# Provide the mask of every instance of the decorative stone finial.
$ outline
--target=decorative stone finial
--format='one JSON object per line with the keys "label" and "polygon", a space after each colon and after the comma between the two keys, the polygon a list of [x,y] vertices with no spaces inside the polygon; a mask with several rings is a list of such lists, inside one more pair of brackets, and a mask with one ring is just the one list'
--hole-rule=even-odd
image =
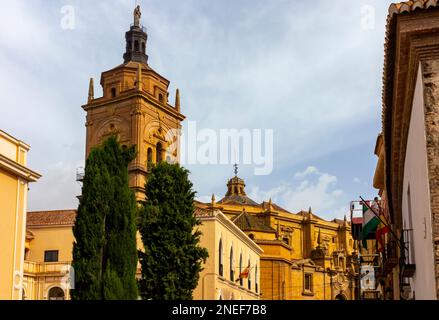
{"label": "decorative stone finial", "polygon": [[175,107],[177,111],[180,111],[180,94],[179,89],[176,89]]}
{"label": "decorative stone finial", "polygon": [[319,248],[321,245],[321,229],[319,229],[317,241]]}
{"label": "decorative stone finial", "polygon": [[93,78],[90,78],[89,86],[88,99],[88,103],[90,103],[94,98],[94,82]]}
{"label": "decorative stone finial", "polygon": [[234,171],[236,177],[238,173],[238,165],[236,162],[234,165]]}
{"label": "decorative stone finial", "polygon": [[214,206],[216,202],[215,196],[216,195],[212,194],[211,201],[212,206]]}

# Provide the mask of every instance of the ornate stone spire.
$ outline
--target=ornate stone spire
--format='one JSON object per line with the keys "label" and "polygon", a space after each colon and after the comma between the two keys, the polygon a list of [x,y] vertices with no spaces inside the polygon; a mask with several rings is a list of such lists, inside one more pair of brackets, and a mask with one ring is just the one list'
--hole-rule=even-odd
{"label": "ornate stone spire", "polygon": [[94,82],[93,78],[90,78],[89,86],[88,97],[88,103],[90,103],[94,98]]}
{"label": "ornate stone spire", "polygon": [[272,211],[273,208],[272,203],[272,199],[270,198],[268,203],[268,207],[269,211]]}
{"label": "ornate stone spire", "polygon": [[179,89],[176,89],[175,105],[176,110],[179,112],[180,110],[180,94]]}
{"label": "ornate stone spire", "polygon": [[216,195],[212,194],[211,201],[211,205],[214,206],[216,202],[215,196]]}
{"label": "ornate stone spire", "polygon": [[318,247],[321,247],[321,229],[319,229],[317,241]]}
{"label": "ornate stone spire", "polygon": [[141,63],[147,64],[148,57],[146,54],[146,50],[147,36],[146,29],[141,25],[140,20],[141,14],[139,5],[135,9],[133,14],[134,22],[129,31],[125,33],[126,43],[126,51],[123,56],[124,60],[124,64],[130,61],[142,62]]}

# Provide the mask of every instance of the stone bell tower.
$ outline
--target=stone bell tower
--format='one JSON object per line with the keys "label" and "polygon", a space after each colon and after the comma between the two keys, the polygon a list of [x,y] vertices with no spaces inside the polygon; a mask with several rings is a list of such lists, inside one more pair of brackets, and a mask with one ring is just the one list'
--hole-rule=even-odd
{"label": "stone bell tower", "polygon": [[124,63],[101,74],[100,82],[103,92],[103,97],[94,98],[94,80],[90,79],[88,98],[87,104],[81,106],[86,112],[86,159],[93,147],[99,145],[107,137],[115,134],[122,145],[137,145],[137,156],[129,166],[130,186],[134,191],[138,200],[144,200],[145,185],[150,165],[161,161],[178,162],[180,155],[179,140],[181,127],[181,123],[185,118],[180,112],[180,94],[177,88],[174,107],[168,103],[168,90],[170,82],[151,68],[148,64],[148,57],[146,53],[147,36],[146,29],[140,24],[141,8],[137,6],[133,14],[134,22],[125,34],[126,44],[126,51],[123,56]]}

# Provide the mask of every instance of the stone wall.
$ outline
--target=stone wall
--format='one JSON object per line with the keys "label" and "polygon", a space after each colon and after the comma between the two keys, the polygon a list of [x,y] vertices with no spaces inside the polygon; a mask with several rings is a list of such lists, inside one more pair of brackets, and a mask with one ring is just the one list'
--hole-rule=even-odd
{"label": "stone wall", "polygon": [[430,189],[430,197],[432,217],[433,241],[435,261],[436,285],[438,299],[439,297],[439,59],[424,61],[422,65],[423,71],[424,90],[425,110],[426,141],[427,145],[427,153]]}

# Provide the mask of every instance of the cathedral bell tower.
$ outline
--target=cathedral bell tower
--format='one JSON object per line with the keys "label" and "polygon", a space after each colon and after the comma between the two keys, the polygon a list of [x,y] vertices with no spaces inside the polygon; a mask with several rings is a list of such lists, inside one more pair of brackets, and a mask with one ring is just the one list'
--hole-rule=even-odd
{"label": "cathedral bell tower", "polygon": [[180,94],[177,88],[174,107],[168,101],[168,90],[170,82],[151,68],[148,64],[148,57],[146,53],[147,35],[146,30],[140,23],[141,12],[138,5],[133,12],[134,22],[125,34],[126,44],[126,51],[123,56],[124,63],[101,74],[100,84],[103,91],[103,97],[94,98],[94,80],[90,79],[88,98],[87,104],[81,106],[86,112],[86,159],[92,148],[102,143],[105,138],[115,134],[122,145],[136,145],[137,155],[129,166],[130,186],[135,193],[138,200],[144,200],[145,185],[151,165],[161,161],[178,162],[180,155],[180,138],[181,122],[186,118],[180,112]]}

